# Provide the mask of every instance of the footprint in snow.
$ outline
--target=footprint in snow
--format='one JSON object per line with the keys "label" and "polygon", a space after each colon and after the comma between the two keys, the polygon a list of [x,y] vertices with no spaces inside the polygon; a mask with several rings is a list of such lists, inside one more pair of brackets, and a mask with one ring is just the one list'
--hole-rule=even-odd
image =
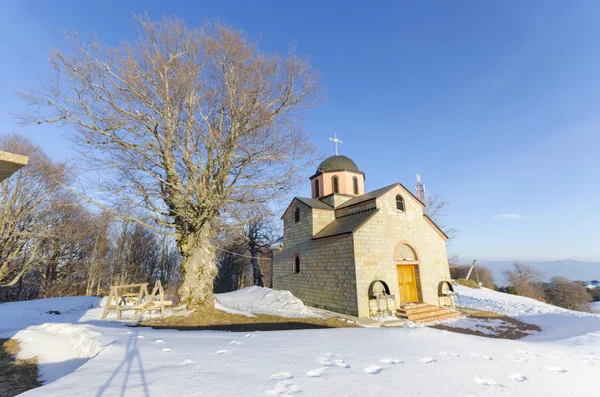
{"label": "footprint in snow", "polygon": [[326,373],[328,369],[328,367],[324,367],[316,369],[307,372],[307,376],[312,377],[320,377]]}
{"label": "footprint in snow", "polygon": [[126,334],[131,334],[134,332],[132,331],[126,331]]}
{"label": "footprint in snow", "polygon": [[426,358],[422,358],[419,360],[420,362],[428,364],[429,363],[435,363],[437,360],[432,357],[424,357]]}
{"label": "footprint in snow", "polygon": [[528,378],[521,374],[517,373],[509,376],[509,377],[517,382],[523,382],[528,380]]}
{"label": "footprint in snow", "polygon": [[494,380],[490,379],[480,378],[474,378],[475,382],[476,382],[479,384],[486,386],[502,388],[503,389],[504,387],[500,384]]}
{"label": "footprint in snow", "polygon": [[529,364],[529,360],[521,358],[517,358],[510,356],[509,357],[513,358],[513,361],[518,364],[522,364],[527,365]]}
{"label": "footprint in snow", "polygon": [[460,357],[458,354],[444,351],[440,351],[439,354],[443,356]]}
{"label": "footprint in snow", "polygon": [[219,355],[225,354],[230,352],[231,351],[227,349],[224,349],[216,351],[216,354]]}
{"label": "footprint in snow", "polygon": [[154,341],[156,342],[154,343],[164,343],[164,340],[160,339],[158,339]]}
{"label": "footprint in snow", "polygon": [[347,363],[346,363],[344,359],[337,359],[336,361],[335,359],[335,364],[337,367],[346,368],[350,368],[351,366]]}
{"label": "footprint in snow", "polygon": [[560,373],[565,373],[569,372],[567,370],[560,367],[552,366],[546,366],[546,368],[552,371]]}
{"label": "footprint in snow", "polygon": [[518,353],[520,353],[530,356],[540,357],[539,355],[533,352],[528,351],[524,350],[517,350]]}
{"label": "footprint in snow", "polygon": [[386,364],[397,364],[402,363],[402,361],[398,359],[394,358],[384,358],[380,360],[381,363]]}
{"label": "footprint in snow", "polygon": [[378,366],[374,365],[366,367],[365,366],[364,371],[367,373],[372,375],[379,374],[382,370],[382,368]]}
{"label": "footprint in snow", "polygon": [[280,397],[290,396],[292,394],[298,393],[303,390],[288,380],[283,380],[278,382],[277,383],[273,390],[266,391],[267,396]]}
{"label": "footprint in snow", "polygon": [[182,366],[186,366],[190,365],[195,364],[195,361],[188,359],[184,360],[180,365]]}
{"label": "footprint in snow", "polygon": [[229,344],[233,344],[235,345],[243,343],[237,340],[233,340],[229,342]]}
{"label": "footprint in snow", "polygon": [[481,355],[477,353],[470,353],[471,356],[480,358],[486,360],[493,360],[493,358],[489,356]]}
{"label": "footprint in snow", "polygon": [[247,333],[249,334],[245,334],[245,338],[251,338],[255,337],[255,335],[251,333]]}
{"label": "footprint in snow", "polygon": [[289,379],[293,378],[293,375],[287,372],[284,372],[280,373],[276,373],[270,376],[270,379],[275,380],[282,380]]}
{"label": "footprint in snow", "polygon": [[332,361],[329,359],[321,359],[318,363],[326,367],[332,367],[334,365]]}
{"label": "footprint in snow", "polygon": [[143,335],[138,335],[137,338],[140,339],[142,339],[146,337]]}
{"label": "footprint in snow", "polygon": [[167,352],[169,352],[173,349],[169,348],[163,348],[162,351]]}

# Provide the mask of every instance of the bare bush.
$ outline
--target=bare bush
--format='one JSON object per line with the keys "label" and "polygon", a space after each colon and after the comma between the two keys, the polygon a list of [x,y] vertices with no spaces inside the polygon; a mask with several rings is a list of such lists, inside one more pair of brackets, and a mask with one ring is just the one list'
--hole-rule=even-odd
{"label": "bare bush", "polygon": [[504,272],[507,279],[517,295],[524,296],[540,300],[543,299],[544,294],[541,283],[543,278],[543,274],[532,266],[515,262],[512,264],[512,270],[508,270]]}
{"label": "bare bush", "polygon": [[557,306],[572,310],[590,311],[590,303],[591,297],[583,286],[564,277],[557,277],[552,278],[550,283],[544,288],[545,297],[547,302]]}

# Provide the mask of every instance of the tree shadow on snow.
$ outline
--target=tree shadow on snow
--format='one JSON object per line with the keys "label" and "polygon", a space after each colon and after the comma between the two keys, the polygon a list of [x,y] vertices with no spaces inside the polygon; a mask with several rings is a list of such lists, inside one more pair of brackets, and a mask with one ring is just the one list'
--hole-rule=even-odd
{"label": "tree shadow on snow", "polygon": [[122,382],[119,396],[125,396],[128,389],[129,382],[135,382],[131,379],[132,373],[138,373],[143,390],[143,396],[150,396],[148,388],[147,381],[143,365],[143,361],[138,346],[138,331],[133,331],[129,336],[123,361],[116,367],[111,375],[103,385],[98,390],[95,397],[108,396],[114,396],[117,387],[111,390],[111,386],[115,383],[115,387],[118,382]]}

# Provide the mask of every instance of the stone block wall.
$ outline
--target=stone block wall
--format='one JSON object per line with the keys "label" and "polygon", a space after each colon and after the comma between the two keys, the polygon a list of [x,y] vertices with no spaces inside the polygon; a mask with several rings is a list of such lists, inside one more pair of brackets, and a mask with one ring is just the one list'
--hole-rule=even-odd
{"label": "stone block wall", "polygon": [[[371,282],[377,279],[385,281],[388,285],[391,293],[395,295],[397,305],[401,305],[394,251],[399,242],[405,241],[416,250],[419,261],[417,276],[420,282],[417,286],[419,290],[419,295],[424,302],[437,305],[437,286],[440,281],[450,279],[447,258],[445,242],[441,235],[423,218],[423,207],[405,190],[401,186],[397,186],[377,199],[378,213],[357,231],[353,235],[356,265],[358,313],[361,317],[369,316],[368,288]],[[396,208],[396,194],[401,194],[405,203],[405,212],[398,212]]]}
{"label": "stone block wall", "polygon": [[[313,231],[319,230],[334,219],[332,210],[314,210],[304,204],[297,202],[300,209],[300,222],[294,223],[294,205],[283,215],[284,227],[284,240],[283,247],[273,251],[273,288],[290,291],[307,305],[350,315],[358,315],[356,291],[356,278],[353,255],[354,251],[352,236],[338,236],[312,241]],[[300,273],[292,273],[292,267],[293,259],[296,254],[300,254]]]}

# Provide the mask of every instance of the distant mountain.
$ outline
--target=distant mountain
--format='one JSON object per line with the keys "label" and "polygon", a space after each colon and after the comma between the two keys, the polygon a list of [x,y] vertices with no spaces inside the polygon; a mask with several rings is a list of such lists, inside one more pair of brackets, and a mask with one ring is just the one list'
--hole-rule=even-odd
{"label": "distant mountain", "polygon": [[[517,262],[534,266],[537,269],[548,279],[555,276],[562,276],[574,280],[590,281],[591,280],[600,280],[600,262],[586,262],[569,259],[564,260],[550,261],[515,261]],[[512,268],[513,261],[490,261],[478,260],[477,264],[486,266],[492,270],[496,283],[501,285],[507,283],[503,272]]]}

